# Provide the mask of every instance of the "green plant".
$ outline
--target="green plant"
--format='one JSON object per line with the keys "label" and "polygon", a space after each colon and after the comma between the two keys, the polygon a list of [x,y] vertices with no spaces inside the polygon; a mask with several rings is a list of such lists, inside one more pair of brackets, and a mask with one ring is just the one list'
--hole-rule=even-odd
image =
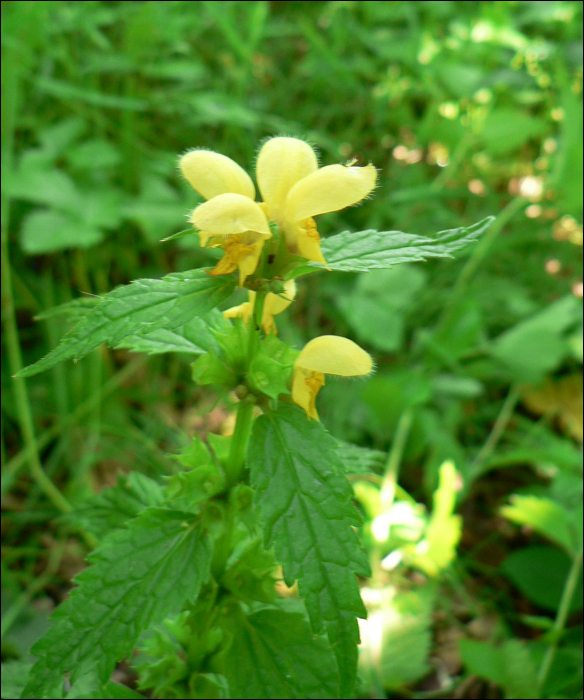
{"label": "green plant", "polygon": [[[237,400],[237,418],[232,437],[209,436],[209,445],[197,438],[176,457],[178,468],[162,485],[136,473],[67,516],[101,539],[71,595],[54,613],[52,628],[31,650],[38,657],[21,697],[61,697],[67,683],[72,697],[136,697],[109,680],[116,663],[140,649],[136,662],[142,689],[152,689],[157,697],[352,697],[357,675],[358,618],[366,615],[355,576],[369,576],[369,563],[354,530],[361,522],[346,475],[357,462],[367,465],[369,451],[338,442],[319,422],[315,402],[326,375],[361,376],[371,373],[372,358],[349,339],[325,335],[311,340],[300,353],[277,338],[274,317],[292,304],[298,278],[325,269],[362,273],[431,257],[444,257],[478,239],[493,220],[427,237],[393,232],[344,232],[321,242],[313,216],[355,204],[373,191],[377,175],[373,166],[331,165],[319,169],[313,149],[302,140],[280,137],[266,141],[258,155],[257,175],[264,203],[256,204],[254,183],[234,161],[212,151],[192,151],[180,160],[184,176],[207,201],[192,211],[193,229],[178,235],[198,235],[201,245],[221,248],[225,252],[215,267],[171,274],[161,279],[143,279],[118,288],[82,309],[75,301],[60,309],[79,312],[78,321],[51,353],[18,374],[23,378],[50,368],[63,360],[81,358],[102,343],[141,352],[174,351],[191,342],[203,354],[193,365],[193,376],[200,385],[213,385]],[[425,537],[428,544],[423,566],[444,567],[452,558],[460,525],[452,514],[454,466],[445,464]],[[287,587],[297,581],[301,599],[280,600],[274,588],[279,564]],[[216,308],[233,294],[238,283],[248,291],[248,301],[221,314]],[[452,541],[444,548],[435,536],[440,523],[452,530]],[[381,491],[384,510],[391,506],[391,483]]]}

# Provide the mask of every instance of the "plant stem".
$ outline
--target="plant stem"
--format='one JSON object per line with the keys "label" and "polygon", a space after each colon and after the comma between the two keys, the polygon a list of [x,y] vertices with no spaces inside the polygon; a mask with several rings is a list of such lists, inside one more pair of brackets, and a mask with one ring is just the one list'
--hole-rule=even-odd
{"label": "plant stem", "polygon": [[0,629],[0,639],[3,639],[18,617],[38,591],[44,588],[58,570],[64,551],[62,546],[55,546],[50,552],[48,564],[44,572],[27,587],[6,612],[2,618]]}
{"label": "plant stem", "polygon": [[255,298],[252,315],[249,321],[248,332],[249,332],[248,349],[248,365],[252,362],[255,352],[257,335],[261,332],[261,324],[263,313],[263,309],[266,295],[266,291],[258,291]]}
{"label": "plant stem", "polygon": [[580,551],[573,561],[571,569],[565,583],[557,615],[551,632],[552,636],[552,643],[548,648],[542,662],[538,675],[537,683],[538,685],[538,697],[541,697],[550,670],[557,650],[559,640],[564,630],[569,613],[573,597],[579,578],[583,557],[583,552],[581,548]]}
{"label": "plant stem", "polygon": [[402,413],[397,426],[391,450],[389,454],[380,495],[382,510],[385,514],[391,509],[395,497],[400,465],[413,420],[413,410],[409,408]]}
{"label": "plant stem", "polygon": [[471,465],[469,471],[471,479],[475,479],[481,472],[484,464],[488,459],[496,447],[512,416],[516,405],[520,397],[520,392],[517,385],[513,385],[510,389],[492,429],[486,441]]}
{"label": "plant stem", "polygon": [[469,282],[485,258],[504,227],[513,216],[526,204],[527,200],[521,196],[517,196],[504,208],[485,235],[476,246],[457,280],[443,313],[436,326],[436,332],[444,327],[450,319],[459,302],[465,297]]}
{"label": "plant stem", "polygon": [[6,464],[2,474],[2,480],[0,494],[2,498],[9,489],[18,472],[25,462],[30,459],[31,454],[38,449],[42,449],[58,436],[65,430],[75,424],[92,411],[99,402],[113,392],[141,367],[145,364],[146,358],[142,356],[137,358],[129,363],[122,369],[103,386],[100,392],[92,396],[86,401],[78,406],[73,413],[69,415],[63,420],[41,434],[35,443],[27,445]]}
{"label": "plant stem", "polygon": [[255,403],[251,396],[240,402],[238,410],[235,428],[233,433],[227,467],[228,477],[231,484],[236,484],[240,480],[244,465],[253,417],[253,411]]}

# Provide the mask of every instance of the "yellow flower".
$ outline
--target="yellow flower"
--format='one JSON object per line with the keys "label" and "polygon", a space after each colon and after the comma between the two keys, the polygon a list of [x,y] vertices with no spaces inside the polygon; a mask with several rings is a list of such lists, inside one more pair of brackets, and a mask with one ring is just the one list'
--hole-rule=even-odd
{"label": "yellow flower", "polygon": [[[290,280],[284,284],[284,293],[280,295],[269,292],[266,296],[262,313],[262,326],[266,334],[272,333],[277,334],[277,328],[274,320],[274,316],[284,311],[292,302],[296,295],[296,285],[294,280]],[[254,291],[248,290],[248,301],[224,311],[223,314],[224,318],[242,318],[247,325],[252,314],[255,303],[256,295]]]}
{"label": "yellow flower", "polygon": [[259,188],[267,208],[268,218],[285,231],[287,249],[310,260],[326,264],[320,249],[320,238],[313,217],[317,215],[340,210],[359,202],[372,192],[376,184],[377,172],[374,166],[357,167],[350,165],[330,165],[319,169],[316,154],[309,144],[301,140],[287,137],[276,137],[267,141],[259,152],[256,171]]}
{"label": "yellow flower", "polygon": [[184,177],[207,201],[192,211],[191,222],[199,231],[201,245],[222,246],[226,254],[211,274],[226,274],[239,268],[241,287],[247,277],[255,272],[265,241],[271,237],[268,220],[276,223],[285,234],[287,248],[293,253],[326,265],[320,249],[320,238],[313,217],[324,213],[336,211],[357,203],[370,194],[376,185],[377,173],[372,165],[362,167],[335,165],[319,168],[315,152],[306,142],[295,138],[277,137],[267,141],[259,152],[256,173],[264,204],[255,203],[255,188],[251,179],[243,169],[231,159],[215,152],[203,150],[191,151],[181,158],[180,165]]}
{"label": "yellow flower", "polygon": [[292,397],[295,403],[305,410],[309,419],[319,420],[315,404],[318,393],[325,382],[325,374],[347,377],[367,375],[373,370],[373,362],[371,356],[349,339],[337,336],[326,335],[315,338],[306,345],[300,353],[294,365],[292,384]]}

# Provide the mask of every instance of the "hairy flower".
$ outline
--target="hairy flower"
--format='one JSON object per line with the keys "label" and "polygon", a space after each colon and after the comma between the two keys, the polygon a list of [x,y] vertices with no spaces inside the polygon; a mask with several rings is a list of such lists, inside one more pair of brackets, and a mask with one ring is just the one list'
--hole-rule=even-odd
{"label": "hairy flower", "polygon": [[301,255],[309,260],[326,264],[320,248],[320,237],[313,217],[325,213],[337,211],[360,202],[372,192],[376,185],[377,171],[373,165],[358,167],[351,165],[332,165],[319,168],[316,154],[309,144],[296,138],[276,137],[267,141],[259,152],[256,171],[259,188],[267,208],[268,218],[284,230],[288,249],[293,253]]}
{"label": "hairy flower", "polygon": [[[274,316],[284,311],[292,302],[296,295],[296,285],[294,280],[290,280],[284,284],[284,290],[283,294],[275,294],[270,292],[266,295],[262,312],[261,324],[266,334],[272,333],[277,334],[277,328],[274,320]],[[257,294],[252,290],[248,290],[248,301],[224,311],[222,315],[226,318],[242,318],[246,324],[253,313],[253,311]]]}
{"label": "hairy flower", "polygon": [[377,173],[373,166],[333,165],[319,168],[316,154],[309,144],[301,140],[287,137],[276,137],[267,141],[259,152],[256,173],[260,191],[264,200],[261,204],[255,202],[255,187],[249,175],[233,160],[215,152],[203,150],[191,151],[181,158],[180,165],[184,178],[207,200],[192,212],[191,221],[198,230],[202,246],[222,247],[226,254],[211,274],[227,274],[239,268],[241,287],[247,277],[256,271],[264,243],[272,236],[268,221],[275,222],[284,233],[287,247],[292,253],[326,265],[320,249],[320,237],[313,217],[324,213],[336,211],[357,203],[369,195],[376,185]]}
{"label": "hairy flower", "polygon": [[360,376],[370,374],[373,368],[373,362],[370,355],[349,339],[337,336],[326,335],[315,338],[304,347],[297,358],[294,366],[292,384],[292,397],[295,403],[305,410],[309,419],[319,420],[315,404],[316,398],[320,389],[325,383],[325,374],[345,377]]}

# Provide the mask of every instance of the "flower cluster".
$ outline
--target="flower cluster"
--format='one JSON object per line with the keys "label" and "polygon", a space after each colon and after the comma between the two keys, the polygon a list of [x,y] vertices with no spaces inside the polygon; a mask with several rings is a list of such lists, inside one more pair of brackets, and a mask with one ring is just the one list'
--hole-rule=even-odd
{"label": "flower cluster", "polygon": [[[309,144],[296,138],[276,137],[265,142],[258,155],[256,169],[257,181],[263,202],[255,202],[256,189],[250,177],[236,162],[221,154],[206,150],[192,150],[180,159],[181,172],[193,188],[207,201],[195,208],[190,217],[203,247],[221,247],[225,253],[209,275],[229,274],[238,270],[240,287],[257,271],[264,252],[264,245],[273,238],[273,230],[278,231],[282,237],[285,252],[326,266],[314,217],[325,213],[337,211],[360,202],[372,192],[376,184],[377,172],[374,166],[357,167],[352,164],[319,167],[316,153]],[[308,343],[299,355],[293,370],[292,399],[305,410],[309,418],[318,419],[315,402],[319,390],[324,384],[324,375],[353,376],[369,374],[372,368],[371,357],[353,342],[337,336],[323,336]],[[261,324],[265,333],[276,333],[274,316],[285,310],[295,298],[296,286],[293,280],[287,280],[280,295],[269,291],[263,300]],[[247,324],[253,315],[257,292],[249,288],[248,301],[223,313],[228,318],[242,318]],[[276,258],[280,248],[275,248],[271,257]]]}

